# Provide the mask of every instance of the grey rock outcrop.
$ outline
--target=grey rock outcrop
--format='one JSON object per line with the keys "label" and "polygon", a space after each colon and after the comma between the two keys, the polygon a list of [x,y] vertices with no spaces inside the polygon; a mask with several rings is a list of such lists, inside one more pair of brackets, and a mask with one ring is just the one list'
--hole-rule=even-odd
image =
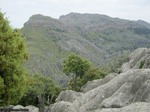
{"label": "grey rock outcrop", "polygon": [[73,107],[73,104],[69,102],[60,101],[60,102],[55,103],[52,107],[50,112],[77,112],[77,109]]}
{"label": "grey rock outcrop", "polygon": [[136,103],[134,103],[129,105],[122,108],[117,108],[111,109],[113,108],[109,109],[100,109],[93,111],[96,112],[150,112],[150,103],[140,102]]}
{"label": "grey rock outcrop", "polygon": [[112,73],[114,74],[110,74],[103,79],[101,79],[89,82],[82,88],[84,93],[79,93],[71,91],[65,91],[60,94],[57,100],[57,104],[56,102],[52,107],[50,112],[60,112],[60,110],[62,110],[61,112],[150,112],[150,70],[149,65],[150,53],[150,49],[142,48],[135,50],[129,57],[129,62],[124,65],[123,66],[122,73],[118,74]]}
{"label": "grey rock outcrop", "polygon": [[[150,70],[148,69],[144,69],[146,70],[132,70],[130,71],[134,73],[128,74],[130,75],[125,83],[122,85],[121,86],[111,97],[107,98],[104,100],[103,101],[101,105],[103,106],[101,107],[106,107],[111,108],[109,107],[115,108],[115,107],[119,108],[117,107],[122,107],[134,102],[136,102],[136,100],[133,100],[138,98],[139,101],[143,101],[144,103],[146,101],[145,97],[149,96],[150,94],[150,93],[144,95],[144,99],[142,96],[143,96],[144,92],[150,92],[146,89],[149,88],[150,84],[150,82],[148,86],[147,83],[148,81],[149,83],[150,75]],[[138,96],[137,98],[135,97]]]}
{"label": "grey rock outcrop", "polygon": [[56,102],[63,101],[74,103],[72,102],[75,100],[83,94],[81,93],[70,90],[65,90],[67,91],[62,91],[58,97],[57,96]]}
{"label": "grey rock outcrop", "polygon": [[17,112],[15,111],[20,112],[24,112],[22,111],[29,112],[39,112],[39,109],[37,107],[30,105],[25,107],[21,105],[18,105],[14,106],[13,105],[6,107],[5,111],[6,110],[10,110],[12,112]]}
{"label": "grey rock outcrop", "polygon": [[97,87],[106,83],[118,75],[117,73],[112,73],[110,74],[105,77],[103,78],[105,79],[100,79],[87,82],[88,83],[84,85],[81,89],[83,92],[87,92]]}
{"label": "grey rock outcrop", "polygon": [[29,112],[39,112],[39,108],[38,108],[34,106],[30,105],[25,107],[27,109],[29,109]]}
{"label": "grey rock outcrop", "polygon": [[124,72],[130,69],[139,69],[150,68],[150,49],[146,48],[140,48],[134,51],[134,52],[130,54],[129,59],[130,61],[122,65],[122,72]]}

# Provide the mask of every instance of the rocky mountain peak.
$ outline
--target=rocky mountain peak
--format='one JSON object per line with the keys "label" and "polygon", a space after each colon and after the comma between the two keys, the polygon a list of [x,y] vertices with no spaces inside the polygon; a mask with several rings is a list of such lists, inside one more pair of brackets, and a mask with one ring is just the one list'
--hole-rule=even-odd
{"label": "rocky mountain peak", "polygon": [[147,22],[142,20],[138,20],[137,23],[144,26],[148,28],[150,28],[150,23]]}
{"label": "rocky mountain peak", "polygon": [[34,74],[38,72],[40,74],[49,75],[58,82],[65,83],[64,77],[61,77],[63,73],[61,67],[63,60],[69,53],[75,53],[90,60],[94,65],[99,66],[106,66],[107,63],[108,67],[117,57],[120,57],[127,53],[128,53],[137,48],[142,47],[150,47],[150,30],[144,26],[139,24],[135,21],[125,20],[117,18],[112,18],[104,15],[94,14],[85,14],[71,13],[67,15],[59,18],[61,19],[56,19],[38,14],[33,16],[26,22],[24,26],[21,30],[22,33],[26,39],[28,44],[28,48],[30,55],[30,57],[26,64],[27,69],[29,69],[30,73]]}
{"label": "rocky mountain peak", "polygon": [[66,15],[60,16],[59,20],[65,24],[70,26],[75,27],[81,30],[83,30],[83,32],[87,31],[88,32],[90,30],[94,31],[98,29],[101,31],[101,30],[105,30],[111,28],[119,29],[128,28],[133,28],[131,29],[140,28],[150,28],[147,26],[150,26],[150,25],[145,24],[143,20],[143,22],[138,22],[126,20],[125,19],[113,18],[106,15],[94,14],[90,14],[86,13],[82,14],[78,13],[72,13],[74,12],[70,13]]}
{"label": "rocky mountain peak", "polygon": [[69,13],[70,14],[60,16],[59,20],[60,19],[71,18],[69,19],[73,18],[71,19],[81,18],[79,17],[83,18],[87,18],[87,20],[89,16],[90,18],[88,19],[93,18],[97,18],[95,17],[100,18],[112,18],[106,15],[98,14],[82,13],[76,13],[73,12]]}
{"label": "rocky mountain peak", "polygon": [[57,19],[52,18],[48,16],[45,16],[40,14],[36,14],[36,15],[31,16],[28,21],[24,24],[24,27],[28,26],[37,27],[43,27],[56,26],[60,23],[59,22]]}

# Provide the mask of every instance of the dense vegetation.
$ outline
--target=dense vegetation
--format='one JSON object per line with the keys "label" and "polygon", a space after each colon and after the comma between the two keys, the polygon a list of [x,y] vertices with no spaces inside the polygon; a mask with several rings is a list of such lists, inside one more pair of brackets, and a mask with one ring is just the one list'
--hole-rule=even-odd
{"label": "dense vegetation", "polygon": [[6,106],[14,104],[30,105],[34,105],[39,107],[41,112],[43,111],[45,105],[48,105],[54,102],[57,96],[60,92],[62,89],[55,83],[54,82],[50,77],[46,77],[42,75],[28,75],[25,71],[22,66],[24,60],[28,59],[28,54],[26,50],[26,45],[24,40],[20,35],[19,30],[15,29],[12,29],[8,21],[0,11],[0,106]]}
{"label": "dense vegetation", "polygon": [[21,65],[24,60],[27,59],[26,45],[23,39],[20,35],[18,30],[17,29],[13,29],[9,26],[9,22],[8,21],[0,11],[0,105],[3,105],[16,104],[24,94],[24,93],[26,89],[27,82],[26,78],[27,74],[24,71]]}
{"label": "dense vegetation", "polygon": [[64,60],[63,65],[63,70],[66,75],[71,75],[71,80],[69,81],[69,85],[70,87],[69,88],[76,91],[81,91],[81,87],[89,81],[96,79],[102,78],[107,75],[106,74],[103,70],[101,70],[98,68],[93,67],[90,62],[82,57],[79,56],[75,54],[72,54],[70,55]]}
{"label": "dense vegetation", "polygon": [[[93,68],[95,67],[91,68],[87,71],[86,72],[84,76],[82,77],[78,77],[77,80],[76,84],[77,86],[76,91],[82,91],[82,87],[89,81],[93,81],[92,80],[104,78],[107,74],[106,72],[99,68]],[[69,82],[69,89],[73,90],[74,88],[73,89],[74,85],[73,87],[74,82],[73,84],[73,80],[72,78]]]}
{"label": "dense vegetation", "polygon": [[74,78],[74,83],[73,86],[74,84],[73,88],[76,92],[77,88],[77,77],[83,77],[84,76],[86,71],[90,68],[90,65],[88,61],[74,54],[71,54],[65,61],[64,59],[63,66],[63,70],[67,75],[71,75],[72,74]]}
{"label": "dense vegetation", "polygon": [[[1,91],[0,93],[1,101],[1,105],[5,105],[14,104],[18,102],[23,105],[33,105],[37,106],[43,111],[45,105],[48,105],[54,102],[57,96],[60,92],[62,89],[54,83],[50,77],[48,77],[40,75],[36,75],[28,76],[21,67],[23,60],[27,58],[26,48],[25,43],[23,39],[20,35],[17,29],[13,30],[9,25],[7,20],[3,18],[3,14],[1,14],[2,18],[1,23],[1,44],[0,42],[1,48],[1,66],[0,71],[1,75],[0,80],[0,87]],[[104,76],[99,70],[95,68],[91,68],[89,61],[77,55],[73,54],[71,54],[65,61],[64,59],[63,68],[63,69],[66,74],[71,74],[72,72],[75,76],[74,77],[74,83],[72,87],[72,83],[71,85],[72,80],[70,81],[70,85],[72,89],[79,91],[81,87],[82,86],[88,81],[95,79],[100,78]]]}
{"label": "dense vegetation", "polygon": [[22,33],[25,37],[29,46],[28,50],[30,54],[30,58],[25,65],[29,72],[33,74],[41,74],[48,75],[58,82],[62,85],[67,85],[66,83],[68,80],[67,76],[65,76],[60,65],[67,56],[71,53],[75,53],[82,57],[84,57],[90,61],[96,66],[101,67],[99,68],[105,67],[110,68],[110,72],[113,71],[118,71],[114,64],[119,64],[118,58],[131,52],[135,49],[139,47],[150,47],[150,24],[145,22],[137,21],[133,21],[125,20],[117,18],[112,18],[105,15],[93,14],[85,14],[71,13],[67,15],[62,16],[58,19],[53,19],[53,18],[41,15],[34,15],[26,22],[21,30]]}
{"label": "dense vegetation", "polygon": [[33,75],[28,78],[29,84],[27,91],[20,101],[19,104],[26,105],[24,106],[30,105],[34,105],[38,107],[41,111],[42,112],[43,112],[44,108],[45,105],[49,105],[55,102],[55,100],[60,92],[62,91],[61,87],[60,87],[52,81],[53,80],[49,77],[44,76],[40,75]]}

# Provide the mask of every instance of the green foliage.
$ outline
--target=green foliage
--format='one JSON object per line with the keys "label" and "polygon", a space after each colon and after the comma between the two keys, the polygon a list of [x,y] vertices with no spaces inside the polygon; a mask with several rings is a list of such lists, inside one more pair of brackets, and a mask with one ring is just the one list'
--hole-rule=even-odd
{"label": "green foliage", "polygon": [[50,77],[48,77],[40,75],[34,75],[29,78],[29,83],[30,83],[27,91],[23,98],[21,99],[20,104],[25,105],[25,106],[28,105],[34,105],[39,107],[41,104],[42,103],[44,105],[48,105],[52,103],[54,103],[54,102],[58,95],[61,91],[62,89],[54,83]]}
{"label": "green foliage", "polygon": [[85,59],[78,56],[79,55],[71,54],[68,58],[67,57],[65,61],[64,59],[63,66],[63,71],[68,75],[74,74],[72,75],[74,75],[72,79],[70,80],[69,84],[69,88],[76,91],[80,91],[81,87],[89,81],[96,79],[102,78],[107,75],[106,74],[104,71],[104,70],[97,68],[91,67],[90,63],[88,62],[90,61],[85,60]]}
{"label": "green foliage", "polygon": [[89,81],[91,81],[97,79],[104,78],[107,74],[102,70],[98,68],[91,68],[91,70],[90,68],[82,78],[81,81],[82,79],[81,83],[82,81],[82,86],[88,82]]}
{"label": "green foliage", "polygon": [[[124,52],[130,52],[137,48],[142,47],[150,47],[149,41],[150,34],[146,31],[145,33],[145,27],[142,27],[143,28],[142,34],[136,33],[133,28],[141,28],[138,22],[129,21],[103,16],[84,14],[75,14],[76,19],[71,16],[63,16],[63,18],[57,19],[53,19],[49,17],[40,15],[33,15],[21,30],[22,33],[25,37],[28,43],[28,48],[30,55],[29,59],[24,66],[28,69],[31,74],[35,74],[37,73],[52,76],[58,82],[66,86],[67,78],[64,74],[60,65],[62,61],[68,54],[73,53],[82,54],[96,66],[105,67],[106,63],[110,69],[110,70],[117,71],[114,66],[115,66],[115,62],[111,64],[108,62],[111,62],[113,58],[117,58],[121,54]],[[150,26],[148,23],[146,26]]]}
{"label": "green foliage", "polygon": [[77,55],[73,54],[70,54],[68,58],[64,60],[63,65],[63,69],[64,73],[68,74],[66,75],[74,74],[74,90],[78,90],[76,88],[77,84],[76,83],[77,77],[81,77],[85,75],[85,73],[90,67],[90,63],[86,60],[82,58]]}
{"label": "green foliage", "polygon": [[[21,67],[23,60],[27,59],[26,47],[25,43],[23,39],[20,35],[19,30],[15,29],[12,29],[9,25],[9,24],[8,20],[4,18],[4,16],[0,11],[0,82],[2,85],[1,84],[0,101],[1,99],[0,105],[5,105],[16,104],[23,95],[26,89],[26,75],[27,75]],[[2,92],[4,93],[1,93]]]}
{"label": "green foliage", "polygon": [[125,54],[121,54],[121,55],[116,57],[112,59],[110,63],[109,62],[107,66],[106,66],[109,70],[110,73],[115,72],[115,73],[119,73],[120,71],[121,66],[125,63],[129,61],[128,55],[130,54],[128,53],[123,53]]}
{"label": "green foliage", "polygon": [[90,65],[88,61],[84,59],[77,55],[73,54],[71,54],[71,56],[70,54],[66,60],[64,60],[63,65],[63,70],[67,75],[71,73],[73,73],[77,75],[78,76],[83,76],[85,73],[90,67]]}
{"label": "green foliage", "polygon": [[[87,71],[86,71],[85,75],[82,77],[78,77],[77,80],[77,91],[81,91],[81,87],[87,83],[89,81],[91,81],[97,79],[103,78],[108,74],[104,72],[106,71],[101,70],[103,69],[95,68],[91,68]],[[73,89],[73,80],[70,80],[69,84],[69,88],[72,89]]]}
{"label": "green foliage", "polygon": [[[82,86],[81,77],[77,77],[76,82],[76,90],[74,91],[78,91],[79,92],[80,91]],[[68,83],[69,88],[67,89],[74,90],[74,82],[74,78],[72,78]]]}
{"label": "green foliage", "polygon": [[140,69],[142,69],[144,65],[145,61],[146,60],[140,62],[139,70]]}
{"label": "green foliage", "polygon": [[0,103],[4,102],[1,100],[2,98],[1,94],[5,93],[4,92],[4,87],[5,87],[3,79],[0,77]]}
{"label": "green foliage", "polygon": [[[0,91],[1,89],[0,94],[4,93],[4,89],[5,85],[4,86],[4,81],[0,76]],[[0,99],[1,99],[1,98],[0,97]]]}

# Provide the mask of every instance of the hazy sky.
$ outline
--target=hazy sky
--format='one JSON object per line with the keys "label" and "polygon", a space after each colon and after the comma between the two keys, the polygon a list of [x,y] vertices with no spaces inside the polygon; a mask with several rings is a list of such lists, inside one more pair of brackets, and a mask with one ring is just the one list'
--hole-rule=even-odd
{"label": "hazy sky", "polygon": [[70,13],[70,12],[87,13],[93,13],[104,14],[113,17],[117,17],[125,19],[136,20],[142,19],[150,23],[150,0],[0,0],[0,8],[3,13],[6,13],[5,17],[9,17],[7,18],[11,21],[11,25],[14,27],[23,27],[23,25],[29,18],[31,16],[34,14],[41,14],[55,18],[59,18],[60,15],[64,15]]}

